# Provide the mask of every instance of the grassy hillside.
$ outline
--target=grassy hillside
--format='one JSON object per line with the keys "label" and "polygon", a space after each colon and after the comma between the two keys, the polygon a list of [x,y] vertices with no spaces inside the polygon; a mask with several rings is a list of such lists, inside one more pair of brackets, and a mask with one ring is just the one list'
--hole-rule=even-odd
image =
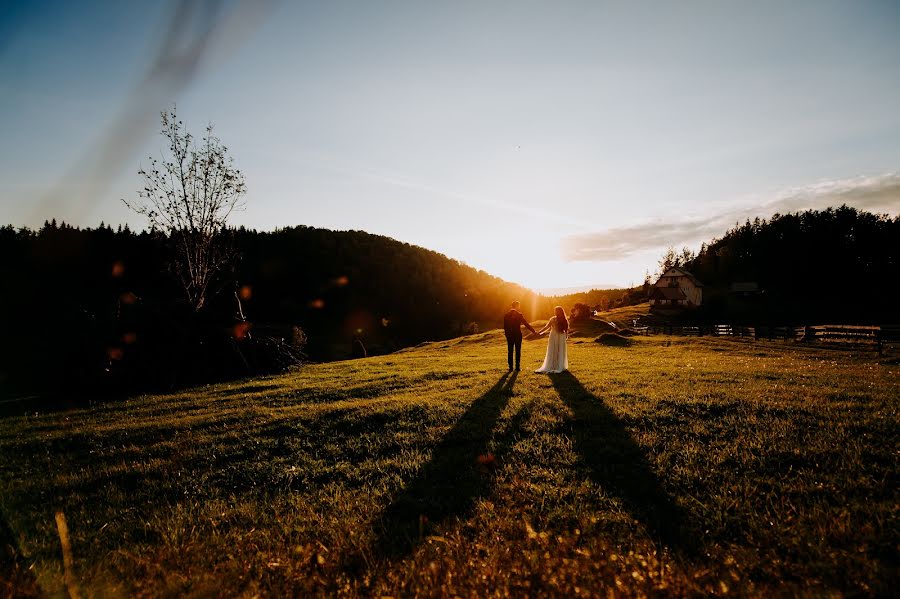
{"label": "grassy hillside", "polygon": [[771,590],[890,594],[898,581],[897,462],[900,371],[895,360],[775,343],[657,337],[633,338],[629,347],[606,347],[586,337],[574,338],[570,347],[571,373],[548,377],[531,373],[542,358],[546,340],[525,342],[522,373],[506,373],[503,334],[492,332],[421,346],[383,357],[306,367],[295,374],[194,389],[177,395],[149,396],[83,409],[0,419],[0,508],[19,559],[1,561],[8,584],[27,586],[32,575],[51,596],[63,595],[65,576],[55,511],[66,516],[73,554],[72,579],[86,595],[453,595],[557,594],[565,596],[662,592],[767,595]]}
{"label": "grassy hillside", "polygon": [[650,314],[650,306],[648,302],[644,302],[639,304],[617,308],[597,314],[597,318],[603,321],[615,323],[619,328],[630,328],[635,320],[646,319]]}

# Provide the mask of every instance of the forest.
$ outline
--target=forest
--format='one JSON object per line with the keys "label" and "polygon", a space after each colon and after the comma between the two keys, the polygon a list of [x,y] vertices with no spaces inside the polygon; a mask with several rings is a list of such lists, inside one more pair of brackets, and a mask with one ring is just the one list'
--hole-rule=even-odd
{"label": "forest", "polygon": [[789,325],[834,323],[847,324],[879,324],[897,322],[897,301],[891,290],[900,273],[900,218],[870,213],[846,206],[775,215],[768,219],[755,219],[735,226],[721,237],[701,246],[698,253],[676,261],[704,283],[704,306],[697,316],[705,320],[757,324]]}
{"label": "forest", "polygon": [[165,234],[118,227],[79,228],[50,221],[37,231],[9,226],[0,228],[0,276],[6,285],[0,303],[6,322],[0,374],[1,386],[14,394],[80,389],[94,393],[169,389],[208,381],[278,371],[303,361],[323,361],[386,353],[425,341],[445,339],[498,326],[511,300],[518,299],[531,320],[550,313],[557,302],[569,309],[577,301],[621,303],[626,290],[597,291],[550,299],[427,249],[360,231],[336,231],[300,226],[262,232],[241,228],[224,230],[236,257],[214,284],[209,302],[199,313],[192,310],[172,270],[174,248]]}
{"label": "forest", "polygon": [[[0,303],[5,325],[0,366],[0,386],[6,395],[80,390],[91,394],[173,389],[187,385],[283,370],[299,363],[384,354],[420,343],[497,328],[510,302],[518,298],[528,319],[542,319],[559,303],[576,318],[597,310],[646,301],[648,283],[632,289],[600,290],[548,298],[430,250],[360,231],[335,231],[299,226],[265,232],[232,227],[222,232],[232,246],[234,258],[211,287],[210,301],[201,311],[194,311],[172,271],[174,246],[165,234],[118,227],[79,228],[50,221],[39,229],[0,227],[0,276],[5,283]],[[877,324],[897,321],[891,282],[900,276],[900,219],[844,207],[780,215],[739,224],[698,251],[668,252],[659,267],[681,265],[704,282],[704,306],[671,319],[750,324]]]}

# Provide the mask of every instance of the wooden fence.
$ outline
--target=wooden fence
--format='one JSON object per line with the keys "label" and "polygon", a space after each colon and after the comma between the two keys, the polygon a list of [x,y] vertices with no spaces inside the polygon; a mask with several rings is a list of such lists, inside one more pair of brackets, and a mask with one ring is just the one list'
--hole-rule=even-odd
{"label": "wooden fence", "polygon": [[810,343],[816,342],[832,345],[859,346],[872,347],[881,355],[886,345],[900,343],[900,325],[866,326],[844,325],[786,326],[749,326],[728,324],[687,326],[659,325],[635,326],[631,329],[640,334],[660,334],[684,336],[696,336],[737,337],[772,340],[796,341]]}

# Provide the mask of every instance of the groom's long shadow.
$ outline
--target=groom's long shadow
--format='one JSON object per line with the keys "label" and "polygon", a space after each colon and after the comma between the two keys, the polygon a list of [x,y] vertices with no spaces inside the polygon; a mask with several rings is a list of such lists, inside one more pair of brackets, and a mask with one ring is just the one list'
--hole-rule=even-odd
{"label": "groom's long shadow", "polygon": [[508,403],[518,372],[504,374],[492,387],[470,405],[453,427],[433,450],[430,460],[391,503],[383,514],[374,546],[375,551],[381,555],[397,557],[411,552],[420,540],[424,531],[447,518],[465,513],[474,505],[475,499],[489,491],[492,477],[488,473],[491,465],[478,466],[478,458],[486,453],[492,432],[503,410]]}
{"label": "groom's long shadow", "polygon": [[696,549],[695,543],[686,533],[686,515],[663,487],[642,450],[613,411],[585,388],[571,372],[550,375],[553,386],[561,398],[574,414],[573,433],[576,448],[590,469],[592,479],[611,495],[618,496],[636,519],[644,525],[655,540],[682,554],[692,554]]}

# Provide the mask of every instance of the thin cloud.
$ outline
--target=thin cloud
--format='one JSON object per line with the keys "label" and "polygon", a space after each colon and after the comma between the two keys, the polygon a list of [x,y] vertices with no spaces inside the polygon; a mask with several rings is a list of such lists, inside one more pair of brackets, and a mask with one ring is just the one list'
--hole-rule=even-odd
{"label": "thin cloud", "polygon": [[515,203],[478,195],[469,194],[429,184],[402,174],[394,173],[332,157],[316,152],[287,157],[283,154],[254,150],[255,155],[265,156],[271,159],[285,160],[292,164],[314,169],[324,172],[375,182],[382,185],[421,193],[445,200],[449,200],[486,208],[492,208],[505,212],[533,218],[543,221],[552,221],[571,227],[584,228],[584,223],[562,212],[549,211]]}
{"label": "thin cloud", "polygon": [[852,178],[822,182],[802,187],[791,188],[781,191],[770,202],[723,211],[717,214],[674,221],[655,221],[597,232],[569,236],[562,241],[563,258],[569,261],[614,261],[644,251],[671,246],[682,246],[719,236],[736,223],[757,217],[769,217],[777,213],[786,213],[846,205],[871,212],[900,214],[900,173],[895,172],[877,176]]}

